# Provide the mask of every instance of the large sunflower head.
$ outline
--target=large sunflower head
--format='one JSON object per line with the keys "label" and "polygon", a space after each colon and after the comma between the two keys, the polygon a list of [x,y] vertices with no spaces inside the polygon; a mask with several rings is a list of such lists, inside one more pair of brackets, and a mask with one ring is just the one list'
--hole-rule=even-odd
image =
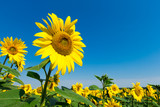
{"label": "large sunflower head", "polygon": [[86,47],[84,43],[81,42],[82,39],[79,32],[75,31],[75,25],[77,21],[77,19],[71,22],[71,20],[70,16],[67,17],[65,22],[60,18],[58,18],[55,14],[51,13],[53,14],[48,14],[50,17],[47,16],[48,20],[49,20],[50,24],[45,20],[43,18],[44,23],[48,26],[46,27],[40,23],[36,22],[36,24],[42,31],[43,32],[36,33],[34,36],[42,37],[33,41],[33,45],[36,46],[41,47],[36,53],[35,55],[42,55],[41,59],[45,58],[49,56],[50,58],[51,65],[50,68],[52,71],[57,65],[58,67],[58,72],[62,71],[61,72],[63,76],[64,75],[66,71],[66,67],[68,68],[68,72],[70,73],[72,69],[74,72],[74,62],[81,66],[82,66],[83,51],[82,47]]}
{"label": "large sunflower head", "polygon": [[16,37],[14,41],[12,37],[9,38],[9,37],[6,38],[4,38],[4,43],[2,40],[0,43],[2,46],[0,46],[1,52],[2,53],[1,56],[9,55],[8,56],[10,61],[13,62],[11,61],[17,62],[21,62],[22,59],[23,61],[24,54],[28,53],[27,52],[26,50],[22,50],[26,48],[27,48],[25,44],[24,45],[24,41],[23,43],[20,38],[19,41]]}

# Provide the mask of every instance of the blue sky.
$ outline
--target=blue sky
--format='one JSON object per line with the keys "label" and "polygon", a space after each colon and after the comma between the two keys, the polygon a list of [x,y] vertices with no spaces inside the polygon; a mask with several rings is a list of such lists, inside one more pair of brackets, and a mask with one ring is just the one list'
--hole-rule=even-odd
{"label": "blue sky", "polygon": [[[0,15],[1,13],[0,22],[0,38],[8,37],[12,36],[14,37],[20,38],[25,42],[28,47],[27,49],[28,53],[25,58],[27,59],[25,68],[30,66],[39,64],[43,60],[41,60],[40,56],[34,56],[35,53],[39,48],[32,46],[32,41],[36,39],[33,35],[38,32],[41,32],[35,24],[35,22],[39,22],[43,23],[42,18],[47,19],[46,16],[50,13],[55,13],[59,17],[65,20],[67,16],[71,16],[72,22],[74,19],[78,19],[76,26],[76,30],[80,32],[84,42],[87,46],[84,50],[83,66],[81,67],[76,64],[75,73],[66,74],[59,79],[61,80],[60,84],[69,87],[77,82],[80,82],[87,86],[94,84],[100,86],[100,82],[95,79],[94,75],[99,75],[108,74],[110,78],[114,78],[114,82],[120,86],[118,87],[127,87],[132,86],[132,82],[140,81],[142,86],[144,86],[148,83],[158,84],[160,80],[160,41],[160,1],[158,0],[150,1],[152,0],[120,0],[77,0],[79,1],[71,0],[63,0],[59,1],[49,0],[44,1],[40,0],[26,0],[28,1],[23,0],[19,1],[20,0],[10,0],[6,1],[1,1],[0,6]],[[27,71],[23,71],[20,78],[27,84],[31,83],[34,88],[40,85],[36,80],[26,77]],[[42,70],[38,72],[44,79],[44,74]],[[1,62],[5,59],[4,58],[0,58]]]}

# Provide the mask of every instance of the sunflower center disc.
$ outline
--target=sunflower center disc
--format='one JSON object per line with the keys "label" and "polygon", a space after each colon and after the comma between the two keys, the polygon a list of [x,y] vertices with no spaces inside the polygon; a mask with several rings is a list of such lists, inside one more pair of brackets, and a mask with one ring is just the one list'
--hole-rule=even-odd
{"label": "sunflower center disc", "polygon": [[116,91],[116,88],[114,86],[113,91]]}
{"label": "sunflower center disc", "polygon": [[14,55],[17,53],[17,49],[14,47],[10,47],[9,49],[9,53],[13,54]]}
{"label": "sunflower center disc", "polygon": [[136,95],[139,96],[140,94],[140,90],[139,89],[135,91]]}
{"label": "sunflower center disc", "polygon": [[65,56],[70,54],[71,53],[73,48],[72,43],[72,39],[71,41],[70,35],[65,32],[60,32],[56,33],[53,37],[52,42],[52,46],[55,50],[56,52],[60,54]]}

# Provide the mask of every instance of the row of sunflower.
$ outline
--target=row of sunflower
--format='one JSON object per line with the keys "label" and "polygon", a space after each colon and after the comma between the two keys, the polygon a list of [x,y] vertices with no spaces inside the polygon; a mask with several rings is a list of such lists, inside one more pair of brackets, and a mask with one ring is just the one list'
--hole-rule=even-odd
{"label": "row of sunflower", "polygon": [[[139,82],[138,81],[135,85],[133,82],[133,87],[131,88],[123,88],[119,89],[119,87],[115,84],[110,85],[112,86],[106,87],[105,86],[105,90],[101,89],[94,85],[92,86],[83,88],[83,84],[79,83],[77,83],[74,85],[72,85],[71,89],[69,89],[62,87],[65,90],[73,91],[72,92],[77,94],[78,95],[73,97],[82,96],[89,100],[95,105],[99,107],[103,106],[108,107],[113,107],[132,106],[147,106],[149,107],[158,106],[159,95],[158,94],[159,91],[157,92],[156,88],[152,88],[152,86],[151,85],[147,85],[145,89],[141,87]],[[78,103],[72,98],[68,96],[63,94],[64,93],[60,93],[54,89],[57,87],[60,81],[59,78],[60,77],[59,74],[56,74],[52,77],[50,77],[47,88],[48,89],[47,94],[47,96],[55,100],[56,104],[60,104],[56,102],[60,102],[66,105],[67,106],[80,106],[84,107],[87,106],[83,101]],[[43,86],[41,87],[37,87],[36,89],[32,89],[31,85],[29,84],[24,85],[18,86],[19,89],[23,89],[25,93],[21,98],[22,100],[26,99],[25,100],[33,96],[37,95],[37,99],[39,95],[39,100],[42,96],[42,92]],[[10,74],[9,76],[2,79],[9,78],[12,80],[15,76],[14,76]],[[3,90],[1,91],[5,92],[8,90]],[[103,97],[103,93],[104,91],[104,96],[106,97]],[[89,105],[87,105],[91,107],[93,106]]]}
{"label": "row of sunflower", "polygon": [[[84,56],[83,53],[84,52],[82,48],[87,46],[80,40],[83,40],[78,31],[75,31],[75,25],[78,20],[71,21],[70,15],[67,17],[65,22],[52,13],[47,16],[49,23],[44,19],[43,20],[47,27],[37,21],[36,24],[40,29],[42,31],[37,33],[33,36],[40,37],[33,41],[33,45],[41,48],[35,53],[35,56],[42,55],[40,59],[44,59],[41,63],[35,66],[29,67],[24,69],[25,61],[25,54],[28,52],[25,50],[26,46],[22,40],[17,38],[14,39],[11,37],[4,38],[0,43],[1,54],[0,57],[4,57],[4,61],[2,64],[0,63],[0,106],[3,107],[28,107],[61,106],[78,107],[76,106],[89,107],[103,106],[106,107],[114,107],[129,106],[127,105],[133,106],[137,105],[148,106],[158,106],[159,102],[159,86],[153,86],[156,88],[154,89],[149,84],[146,89],[140,88],[140,83],[136,83],[130,90],[129,88],[119,89],[117,85],[112,82],[113,79],[109,78],[106,74],[101,77],[95,76],[102,84],[103,89],[94,85],[87,87],[83,88],[83,85],[81,83],[77,83],[71,87],[71,89],[65,88],[67,87],[58,88],[60,73],[64,75],[68,69],[68,72],[74,71],[74,62],[81,66],[83,64],[82,60]],[[27,76],[35,79],[39,81],[42,85],[33,90],[30,84],[25,84],[18,78],[23,70],[28,71]],[[42,79],[36,71],[43,69],[46,78]],[[13,85],[15,81],[16,82],[22,85],[20,86]],[[50,74],[55,71],[54,75]]]}

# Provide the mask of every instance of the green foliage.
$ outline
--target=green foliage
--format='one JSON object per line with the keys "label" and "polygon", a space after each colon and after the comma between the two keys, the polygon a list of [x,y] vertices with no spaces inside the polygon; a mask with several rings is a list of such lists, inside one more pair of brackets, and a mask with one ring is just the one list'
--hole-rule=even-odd
{"label": "green foliage", "polygon": [[12,85],[13,83],[9,81],[4,80],[0,80],[0,89],[6,90],[17,89],[17,86]]}
{"label": "green foliage", "polygon": [[18,77],[19,75],[20,77],[20,73],[16,70],[4,65],[0,63],[0,68],[3,68],[7,70],[7,72],[12,74]]}
{"label": "green foliage", "polygon": [[123,98],[119,97],[113,96],[113,98],[119,101],[126,102],[124,103],[128,102],[129,102],[129,101]]}
{"label": "green foliage", "polygon": [[3,107],[29,107],[29,104],[26,102],[22,102],[21,100],[21,96],[24,95],[25,92],[24,91],[20,89],[15,89],[17,90],[10,90],[5,92],[1,92],[0,95],[0,106]]}
{"label": "green foliage", "polygon": [[102,81],[102,78],[96,75],[94,76],[100,81]]}
{"label": "green foliage", "polygon": [[28,71],[27,76],[38,80],[41,82],[40,75],[37,73],[30,71]]}
{"label": "green foliage", "polygon": [[159,90],[160,92],[160,85],[158,85],[148,84]]}
{"label": "green foliage", "polygon": [[36,107],[34,106],[39,105],[40,101],[40,96],[36,95],[32,95],[32,97],[30,97],[24,101],[27,102],[28,102],[29,106],[32,107]]}
{"label": "green foliage", "polygon": [[100,88],[99,87],[95,85],[93,85],[89,86],[89,89],[92,90],[99,90]]}
{"label": "green foliage", "polygon": [[55,91],[59,94],[65,98],[71,99],[72,100],[76,102],[82,102],[86,104],[87,105],[91,105],[92,107],[96,107],[93,103],[84,97],[77,94],[73,92],[73,91],[63,87],[63,90],[59,89],[60,88],[55,87]]}
{"label": "green foliage", "polygon": [[25,70],[34,70],[38,71],[45,66],[45,65],[49,63],[49,58],[47,58],[47,59],[43,61],[39,64],[35,66],[26,68]]}
{"label": "green foliage", "polygon": [[23,81],[22,81],[19,79],[15,77],[12,79],[8,78],[5,80],[8,80],[16,82],[22,85],[24,85]]}
{"label": "green foliage", "polygon": [[113,84],[112,80],[114,79],[110,78],[105,74],[106,75],[103,75],[100,77],[96,75],[95,76],[100,82],[101,80],[101,82],[103,86],[103,88],[106,87],[111,86],[109,85]]}

